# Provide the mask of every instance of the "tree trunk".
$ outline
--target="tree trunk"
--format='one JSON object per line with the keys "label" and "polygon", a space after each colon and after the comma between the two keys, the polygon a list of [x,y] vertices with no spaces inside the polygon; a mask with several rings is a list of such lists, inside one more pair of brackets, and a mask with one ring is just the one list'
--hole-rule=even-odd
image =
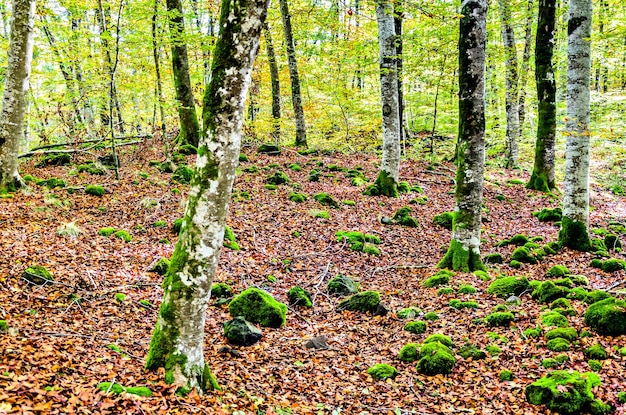
{"label": "tree trunk", "polygon": [[159,0],[155,0],[152,18],[151,27],[153,54],[153,58],[155,67],[156,85],[156,95],[160,118],[160,124],[161,134],[163,141],[165,161],[173,172],[176,167],[172,160],[171,148],[169,143],[165,119],[164,100],[162,90],[159,49],[157,35],[157,26],[158,8]]}
{"label": "tree trunk", "polygon": [[588,229],[589,223],[589,168],[590,146],[589,140],[590,104],[590,81],[591,49],[590,45],[592,12],[592,0],[570,0],[568,24],[568,53],[567,84],[566,159],[562,225],[559,235],[559,242],[564,246],[580,251],[588,251],[591,247]]}
{"label": "tree trunk", "polygon": [[197,147],[199,142],[200,129],[190,80],[187,47],[185,37],[183,10],[181,0],[166,0],[169,19],[170,38],[172,58],[172,67],[174,79],[176,98],[178,102],[178,110],[180,122],[180,139],[182,144],[190,144]]}
{"label": "tree trunk", "polygon": [[514,32],[511,20],[511,14],[509,0],[498,0],[500,11],[501,26],[503,43],[505,51],[506,61],[505,65],[506,69],[506,102],[505,106],[506,110],[506,169],[517,167],[519,154],[518,144],[519,138],[519,121],[518,98],[518,67],[516,46]]}
{"label": "tree trunk", "polygon": [[394,12],[394,27],[396,38],[396,63],[398,88],[399,139],[406,147],[406,133],[404,130],[404,108],[403,85],[403,49],[402,26],[403,13],[402,0],[396,1],[393,6]]}
{"label": "tree trunk", "polygon": [[534,15],[533,11],[534,7],[534,0],[528,0],[526,20],[525,37],[524,48],[521,65],[520,67],[518,107],[519,130],[518,137],[523,137],[524,124],[525,120],[525,106],[526,90],[532,41],[532,30],[534,19]]}
{"label": "tree trunk", "polygon": [[[192,0],[191,5],[197,30],[203,39],[201,46],[202,50],[203,61],[204,77],[204,84],[206,88],[210,80],[210,55],[211,39],[205,37],[202,31],[202,17],[199,12],[198,7],[198,0]],[[213,19],[209,16],[209,22]]]}
{"label": "tree trunk", "polygon": [[379,0],[376,4],[376,12],[378,27],[380,62],[381,101],[382,109],[383,152],[380,171],[373,187],[365,191],[373,196],[377,194],[392,197],[398,197],[397,186],[398,182],[400,161],[400,135],[399,104],[396,39],[394,16],[392,3],[388,0]]}
{"label": "tree trunk", "polygon": [[218,386],[203,357],[203,344],[206,310],[223,240],[226,217],[239,155],[245,98],[250,82],[251,68],[258,49],[260,35],[267,10],[268,0],[224,0],[221,7],[220,32],[214,51],[211,80],[204,97],[203,116],[203,131],[186,208],[183,226],[163,284],[164,296],[150,346],[145,368],[152,370],[165,367],[166,382],[178,385],[185,389],[196,388],[201,392]]}
{"label": "tree trunk", "polygon": [[459,132],[457,147],[457,166],[455,198],[456,202],[453,222],[452,239],[448,251],[437,267],[467,272],[484,268],[480,254],[481,217],[485,150],[484,138],[485,128],[485,94],[486,17],[488,0],[463,0],[461,12],[459,50]]}
{"label": "tree trunk", "polygon": [[0,117],[0,193],[8,191],[14,191],[22,186],[22,181],[18,171],[18,151],[22,136],[25,110],[26,95],[28,91],[30,73],[32,61],[35,6],[35,0],[13,0],[13,17],[11,25],[10,45],[9,46],[2,109]]}
{"label": "tree trunk", "polygon": [[278,143],[280,139],[281,100],[279,75],[275,51],[273,45],[269,26],[266,21],[264,27],[264,31],[266,43],[266,48],[271,79],[272,99],[272,111],[273,125],[272,134],[274,141]]}
{"label": "tree trunk", "polygon": [[306,132],[306,128],[303,110],[299,76],[295,50],[295,45],[292,31],[291,20],[291,16],[288,7],[287,0],[279,0],[283,23],[284,33],[287,52],[289,71],[290,75],[292,99],[293,104],[296,129],[295,145],[307,147]]}
{"label": "tree trunk", "polygon": [[556,188],[555,181],[555,155],[556,133],[556,88],[555,77],[552,63],[555,31],[555,20],[556,0],[539,0],[538,20],[535,51],[535,72],[538,102],[538,121],[534,167],[531,177],[526,187],[532,189],[544,192],[549,192]]}

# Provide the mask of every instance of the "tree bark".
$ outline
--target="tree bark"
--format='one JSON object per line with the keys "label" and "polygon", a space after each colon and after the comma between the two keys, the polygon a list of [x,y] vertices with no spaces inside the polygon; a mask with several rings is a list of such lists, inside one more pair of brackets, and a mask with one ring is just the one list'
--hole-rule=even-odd
{"label": "tree bark", "polygon": [[11,25],[11,31],[2,108],[2,112],[0,116],[0,192],[14,191],[23,185],[18,169],[18,157],[19,145],[22,138],[25,110],[26,95],[28,91],[30,73],[32,65],[35,0],[13,0],[13,17]]}
{"label": "tree bark", "polygon": [[457,166],[454,214],[451,245],[438,267],[467,272],[484,268],[480,254],[481,212],[482,204],[485,149],[484,139],[485,127],[485,93],[486,17],[488,0],[463,0],[461,12],[459,50],[459,128],[457,148]]}
{"label": "tree bark", "polygon": [[526,113],[525,110],[526,90],[532,42],[532,31],[534,19],[534,15],[533,11],[534,7],[534,0],[528,0],[526,19],[524,49],[522,57],[522,61],[520,66],[518,107],[519,131],[518,136],[523,138],[523,133]]}
{"label": "tree bark", "polygon": [[580,251],[588,251],[591,247],[588,229],[589,225],[589,168],[590,146],[589,140],[590,104],[590,82],[591,48],[590,44],[592,13],[592,0],[570,0],[568,23],[568,59],[566,91],[567,95],[566,146],[566,158],[562,225],[559,235],[559,242],[564,246]]}
{"label": "tree bark", "polygon": [[239,155],[245,98],[250,82],[252,65],[258,50],[260,34],[267,10],[268,0],[224,0],[221,7],[220,32],[214,52],[211,80],[203,99],[203,130],[180,236],[163,284],[164,296],[150,346],[146,364],[147,369],[165,368],[166,382],[178,385],[185,389],[196,388],[201,392],[218,386],[203,357],[203,344],[206,310],[223,240],[226,217]]}
{"label": "tree bark", "polygon": [[398,197],[397,186],[398,182],[400,161],[400,121],[398,83],[396,37],[393,7],[390,0],[379,0],[376,4],[376,13],[378,25],[379,50],[380,54],[380,71],[383,143],[383,152],[380,170],[374,186],[366,191],[370,194],[377,194],[392,197]]}
{"label": "tree bark", "polygon": [[535,73],[538,102],[538,122],[533,172],[526,187],[532,189],[544,192],[549,192],[556,188],[555,181],[555,155],[556,133],[556,87],[554,70],[552,64],[555,30],[555,20],[556,0],[539,0],[538,20],[535,51]]}
{"label": "tree bark", "polygon": [[506,59],[506,90],[505,94],[506,122],[506,169],[517,167],[519,155],[518,143],[519,139],[518,79],[518,67],[516,46],[514,32],[511,20],[511,14],[509,0],[499,0],[500,15],[502,36]]}
{"label": "tree bark", "polygon": [[197,147],[199,142],[200,130],[193,94],[189,72],[189,68],[187,46],[184,38],[185,34],[183,12],[182,4],[181,0],[166,0],[167,11],[168,9],[172,62],[172,67],[174,79],[176,98],[178,102],[178,110],[180,122],[180,139],[182,144],[190,144]]}
{"label": "tree bark", "polygon": [[158,108],[159,110],[161,135],[163,142],[165,161],[173,172],[176,167],[172,160],[172,154],[168,137],[165,119],[164,100],[162,90],[162,85],[160,67],[160,61],[159,48],[157,38],[157,26],[158,8],[159,0],[155,0],[151,24],[152,45],[153,51],[153,58],[155,67],[156,87],[156,96]]}
{"label": "tree bark", "polygon": [[280,133],[281,105],[280,86],[279,75],[275,51],[274,49],[269,25],[265,22],[264,27],[264,31],[266,43],[266,48],[271,79],[272,101],[272,114],[273,122],[272,135],[275,141],[278,143],[280,139]]}
{"label": "tree bark", "polygon": [[291,16],[288,7],[287,0],[279,0],[283,23],[284,33],[287,52],[289,72],[290,74],[292,100],[293,104],[296,129],[295,145],[307,147],[306,132],[304,113],[302,106],[301,86],[299,76],[295,49],[295,45],[292,31]]}

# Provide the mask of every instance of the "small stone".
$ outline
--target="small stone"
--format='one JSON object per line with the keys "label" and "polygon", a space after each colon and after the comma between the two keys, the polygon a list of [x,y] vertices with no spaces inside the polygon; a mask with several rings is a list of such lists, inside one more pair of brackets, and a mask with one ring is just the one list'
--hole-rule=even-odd
{"label": "small stone", "polygon": [[506,299],[507,304],[509,304],[520,305],[522,302],[520,298],[514,295],[511,296]]}
{"label": "small stone", "polygon": [[262,331],[246,320],[243,316],[238,316],[233,319],[224,323],[224,334],[228,339],[231,344],[245,346],[249,346],[259,341],[262,336]]}
{"label": "small stone", "polygon": [[325,336],[317,336],[315,337],[310,339],[305,343],[305,347],[312,349],[319,350],[324,350],[329,348],[327,342],[327,340]]}

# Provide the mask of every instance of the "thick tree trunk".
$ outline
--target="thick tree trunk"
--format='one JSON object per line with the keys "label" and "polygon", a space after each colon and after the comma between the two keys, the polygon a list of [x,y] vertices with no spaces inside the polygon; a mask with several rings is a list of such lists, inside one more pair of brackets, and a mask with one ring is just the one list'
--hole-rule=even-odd
{"label": "thick tree trunk", "polygon": [[368,194],[378,194],[390,197],[398,197],[397,187],[399,174],[401,148],[400,143],[400,135],[401,129],[400,120],[398,82],[396,38],[393,8],[392,3],[388,0],[379,0],[376,4],[376,13],[378,25],[378,31],[380,58],[380,71],[383,143],[383,152],[380,170],[373,189],[368,189]]}
{"label": "thick tree trunk", "polygon": [[204,359],[203,344],[206,310],[223,240],[225,224],[241,142],[241,133],[245,99],[250,82],[250,71],[258,49],[260,35],[267,10],[268,0],[224,0],[221,7],[220,34],[215,47],[211,80],[204,97],[203,116],[203,131],[186,208],[183,227],[163,283],[164,296],[150,346],[146,367],[152,370],[165,367],[166,381],[186,388],[198,388],[201,392],[217,385]]}
{"label": "thick tree trunk", "polygon": [[272,113],[273,123],[272,136],[278,144],[280,137],[281,102],[279,75],[275,51],[273,45],[269,26],[266,21],[264,25],[264,30],[266,45],[266,50],[267,54],[271,80],[272,100]]}
{"label": "thick tree trunk", "polygon": [[590,45],[592,12],[592,0],[570,0],[568,24],[568,54],[567,85],[566,158],[562,226],[559,235],[559,242],[563,245],[579,251],[586,251],[591,248],[588,230],[589,222],[589,168],[590,146],[589,140],[590,102],[590,81],[591,49]]}
{"label": "thick tree trunk", "polygon": [[19,146],[22,136],[25,111],[26,94],[28,90],[33,50],[33,40],[35,5],[35,0],[13,0],[13,17],[11,25],[11,31],[2,108],[2,112],[0,116],[0,192],[13,191],[22,186],[22,181],[18,171],[18,156]]}
{"label": "thick tree trunk", "polygon": [[534,166],[531,177],[526,187],[544,192],[549,192],[556,188],[555,181],[555,154],[556,132],[556,87],[554,71],[552,64],[555,30],[555,20],[556,0],[539,0],[538,22],[535,51],[535,72],[538,102],[538,122]]}
{"label": "thick tree trunk", "polygon": [[196,112],[195,105],[189,72],[188,56],[185,38],[183,11],[181,0],[166,0],[169,19],[170,38],[172,58],[172,67],[174,79],[176,98],[178,102],[178,110],[180,122],[180,134],[181,144],[190,144],[194,146],[198,146],[200,133],[200,129],[198,119]]}
{"label": "thick tree trunk", "polygon": [[437,266],[467,272],[484,268],[480,254],[481,217],[485,150],[484,138],[485,128],[485,81],[486,27],[487,0],[463,0],[461,12],[459,50],[459,132],[457,148],[457,166],[455,198],[456,202],[453,223],[452,237],[450,248]]}
{"label": "thick tree trunk", "polygon": [[502,36],[506,59],[506,90],[505,95],[506,105],[506,168],[513,168],[517,166],[519,155],[518,143],[519,139],[518,81],[518,70],[517,53],[514,33],[511,20],[511,14],[509,0],[499,0],[500,15]]}
{"label": "thick tree trunk", "polygon": [[289,71],[290,75],[292,99],[293,104],[296,129],[295,145],[307,147],[306,133],[306,129],[300,86],[301,88],[297,63],[294,40],[292,31],[291,16],[288,7],[287,0],[279,0],[283,23],[284,33],[287,52]]}
{"label": "thick tree trunk", "polygon": [[520,66],[518,107],[519,130],[518,137],[523,137],[524,126],[526,113],[525,112],[525,108],[526,90],[532,42],[532,31],[534,19],[534,0],[528,0],[526,19],[525,38],[521,66]]}

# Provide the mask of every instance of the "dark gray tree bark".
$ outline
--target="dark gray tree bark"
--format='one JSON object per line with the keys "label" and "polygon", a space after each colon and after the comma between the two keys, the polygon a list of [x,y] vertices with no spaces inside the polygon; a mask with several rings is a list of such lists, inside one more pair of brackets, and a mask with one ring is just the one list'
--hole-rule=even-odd
{"label": "dark gray tree bark", "polygon": [[532,31],[534,20],[534,0],[528,0],[526,16],[526,22],[524,48],[522,56],[522,61],[520,66],[518,107],[519,131],[518,137],[523,137],[523,133],[526,114],[526,90],[530,59],[532,42]]}
{"label": "dark gray tree bark", "polygon": [[455,198],[456,202],[454,212],[451,246],[437,266],[465,272],[484,269],[480,253],[481,213],[482,205],[485,150],[484,138],[485,128],[485,62],[487,33],[486,28],[486,17],[488,0],[463,0],[461,11],[459,52],[459,128],[456,159],[457,165]]}
{"label": "dark gray tree bark", "polygon": [[197,388],[200,392],[219,387],[204,359],[203,346],[206,311],[223,241],[225,225],[240,148],[245,99],[250,83],[251,69],[259,47],[259,39],[267,10],[268,0],[224,0],[221,7],[220,32],[214,51],[211,80],[203,99],[203,129],[181,232],[163,283],[164,296],[150,345],[145,368],[152,370],[164,367],[166,381],[186,389]]}
{"label": "dark gray tree bark", "polygon": [[275,51],[274,49],[269,25],[265,21],[264,30],[266,45],[266,50],[268,58],[268,62],[270,71],[272,98],[272,111],[273,125],[272,134],[275,141],[278,142],[280,138],[281,108],[280,83],[277,63]]}
{"label": "dark gray tree bark", "polygon": [[506,121],[506,168],[512,168],[516,167],[518,163],[519,153],[518,143],[519,139],[518,80],[518,66],[516,44],[511,18],[510,0],[499,0],[500,15],[502,36],[505,51],[506,61],[505,65],[506,71],[506,89],[505,93]]}

